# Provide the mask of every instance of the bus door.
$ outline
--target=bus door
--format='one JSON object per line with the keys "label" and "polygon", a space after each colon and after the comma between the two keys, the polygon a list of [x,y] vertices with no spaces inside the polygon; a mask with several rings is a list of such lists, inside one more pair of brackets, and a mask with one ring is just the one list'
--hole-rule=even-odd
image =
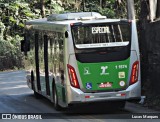
{"label": "bus door", "polygon": [[56,39],[58,39],[54,41],[56,42],[55,45],[56,45],[55,50],[55,60],[56,58],[55,65],[55,69],[57,84],[58,95],[60,100],[62,104],[65,104],[66,103],[65,84],[65,80],[64,65],[64,42],[63,33],[56,33]]}
{"label": "bus door", "polygon": [[39,92],[40,90],[43,95],[47,95],[50,96],[49,80],[48,67],[48,40],[47,36],[42,34],[42,32],[38,32],[35,36],[35,51],[36,67],[36,72],[37,84],[37,88]]}
{"label": "bus door", "polygon": [[36,31],[35,36],[35,59],[36,69],[35,67],[36,71],[36,78],[37,84],[34,84],[38,86],[36,86],[38,91],[41,91],[40,76],[40,73],[39,68],[40,70],[39,65],[39,38],[38,40],[39,35]]}

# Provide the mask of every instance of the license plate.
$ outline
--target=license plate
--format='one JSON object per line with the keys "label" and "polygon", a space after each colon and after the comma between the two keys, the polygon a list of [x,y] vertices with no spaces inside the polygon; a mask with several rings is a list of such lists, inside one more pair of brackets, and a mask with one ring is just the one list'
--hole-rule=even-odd
{"label": "license plate", "polygon": [[112,83],[108,82],[107,83],[103,83],[99,84],[99,88],[108,88],[112,87]]}

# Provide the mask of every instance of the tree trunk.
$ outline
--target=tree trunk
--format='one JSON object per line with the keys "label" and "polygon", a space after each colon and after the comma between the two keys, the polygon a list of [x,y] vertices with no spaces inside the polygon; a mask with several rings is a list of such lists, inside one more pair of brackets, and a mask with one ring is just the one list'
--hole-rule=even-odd
{"label": "tree trunk", "polygon": [[41,0],[41,13],[43,19],[45,16],[45,0]]}
{"label": "tree trunk", "polygon": [[135,20],[135,16],[134,5],[134,0],[127,0],[127,18],[133,20]]}
{"label": "tree trunk", "polygon": [[157,6],[157,0],[149,0],[150,12],[150,20],[153,21],[154,21],[155,18],[156,20],[156,16]]}
{"label": "tree trunk", "polygon": [[74,8],[77,13],[80,9],[82,1],[83,3],[83,10],[85,6],[84,3],[85,0],[81,1],[83,0],[75,0],[75,3]]}
{"label": "tree trunk", "polygon": [[83,12],[85,12],[85,0],[83,0]]}
{"label": "tree trunk", "polygon": [[100,0],[100,6],[102,9],[102,0]]}

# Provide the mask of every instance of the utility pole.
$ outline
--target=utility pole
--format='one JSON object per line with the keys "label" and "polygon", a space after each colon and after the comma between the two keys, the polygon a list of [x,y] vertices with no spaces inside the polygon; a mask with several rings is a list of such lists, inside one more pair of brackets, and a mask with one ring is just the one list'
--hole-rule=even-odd
{"label": "utility pole", "polygon": [[135,20],[135,12],[134,9],[135,11],[134,6],[134,0],[127,0],[127,19]]}

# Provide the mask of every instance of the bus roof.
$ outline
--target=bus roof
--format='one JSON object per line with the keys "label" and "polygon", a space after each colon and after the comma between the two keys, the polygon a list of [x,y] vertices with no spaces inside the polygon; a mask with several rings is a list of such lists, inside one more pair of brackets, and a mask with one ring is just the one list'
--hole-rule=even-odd
{"label": "bus roof", "polygon": [[96,12],[80,12],[76,13],[72,13],[58,14],[53,14],[46,18],[37,19],[31,20],[26,22],[26,28],[31,28],[39,30],[47,30],[52,31],[63,32],[67,30],[64,28],[68,25],[75,24],[73,23],[78,23],[80,22],[85,24],[94,23],[102,23],[111,22],[115,22],[122,21],[119,19],[109,19]]}
{"label": "bus roof", "polygon": [[42,24],[58,24],[67,25],[71,23],[75,23],[79,22],[86,23],[94,23],[113,22],[120,21],[120,19],[108,19],[104,16],[103,16],[100,14],[96,12],[80,12],[76,13],[72,13],[58,14],[53,14],[47,17],[48,18],[39,19],[31,20],[26,22],[27,25]]}

